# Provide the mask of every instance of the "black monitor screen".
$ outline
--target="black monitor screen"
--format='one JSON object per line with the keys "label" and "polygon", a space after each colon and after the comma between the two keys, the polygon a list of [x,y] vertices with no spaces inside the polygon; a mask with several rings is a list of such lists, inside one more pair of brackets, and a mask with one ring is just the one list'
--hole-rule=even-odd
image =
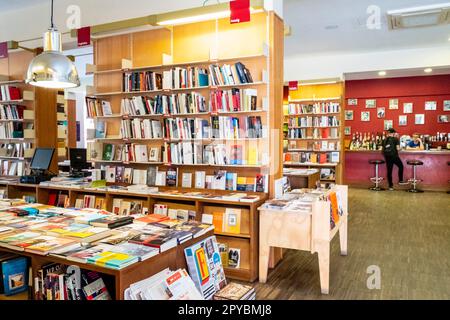
{"label": "black monitor screen", "polygon": [[87,153],[86,149],[82,149],[72,148],[69,150],[70,156],[70,165],[72,170],[74,170],[81,171],[81,170],[86,168],[87,166]]}
{"label": "black monitor screen", "polygon": [[50,166],[55,149],[53,148],[37,148],[35,151],[31,164],[31,169],[40,170],[48,170]]}

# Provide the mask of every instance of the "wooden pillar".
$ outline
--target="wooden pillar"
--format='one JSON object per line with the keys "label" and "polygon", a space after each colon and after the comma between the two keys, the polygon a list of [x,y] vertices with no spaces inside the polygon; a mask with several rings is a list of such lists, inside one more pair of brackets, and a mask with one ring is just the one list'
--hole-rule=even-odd
{"label": "wooden pillar", "polygon": [[76,148],[77,146],[77,133],[76,118],[77,120],[76,113],[76,100],[69,100],[68,98],[67,103],[67,111],[68,131],[68,135],[67,140],[68,138],[67,147],[70,148]]}

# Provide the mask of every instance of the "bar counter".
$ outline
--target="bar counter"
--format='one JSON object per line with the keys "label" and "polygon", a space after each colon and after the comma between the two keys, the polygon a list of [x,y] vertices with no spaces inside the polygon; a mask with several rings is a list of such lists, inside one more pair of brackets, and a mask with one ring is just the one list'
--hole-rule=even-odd
{"label": "bar counter", "polygon": [[[450,161],[450,150],[401,150],[399,154],[404,166],[404,180],[412,179],[412,166],[406,164],[407,160],[420,160],[425,164],[417,167],[417,178],[423,180],[419,185],[420,190],[446,191],[450,189],[450,168],[447,163]],[[375,166],[370,164],[368,160],[380,159],[384,160],[382,152],[374,150],[345,150],[345,171],[344,178],[345,184],[357,187],[368,187],[372,185],[370,178],[375,176]],[[383,187],[387,187],[387,174],[386,165],[384,164],[379,166],[380,170],[379,175],[384,178]],[[399,188],[397,184],[398,180],[398,174],[397,167],[394,165],[393,178],[395,188]],[[408,188],[408,186],[401,186],[402,190]]]}

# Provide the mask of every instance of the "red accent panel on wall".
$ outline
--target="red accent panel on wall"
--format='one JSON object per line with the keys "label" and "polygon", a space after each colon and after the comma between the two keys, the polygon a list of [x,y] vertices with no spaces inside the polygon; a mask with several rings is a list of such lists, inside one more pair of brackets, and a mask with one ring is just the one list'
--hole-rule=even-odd
{"label": "red accent panel on wall", "polygon": [[[410,135],[415,132],[422,134],[430,134],[434,135],[438,132],[450,132],[450,123],[438,123],[438,115],[446,115],[450,117],[450,111],[443,112],[443,100],[450,100],[450,75],[439,75],[437,76],[428,76],[401,78],[379,79],[346,81],[345,85],[346,101],[346,110],[354,110],[354,121],[345,121],[345,126],[351,127],[351,132],[382,132],[384,128],[384,120],[393,120],[394,127],[401,135],[406,134]],[[425,111],[425,101],[437,101],[437,107],[436,111]],[[415,125],[415,114],[425,114],[425,125]],[[399,99],[399,109],[389,110],[389,99]],[[403,108],[403,103],[413,103],[413,114],[405,114]],[[365,108],[366,99],[376,99],[376,108]],[[379,119],[377,118],[377,107],[385,107],[385,118]],[[361,121],[361,112],[370,112],[370,122],[365,122]],[[407,126],[399,126],[399,115],[407,115]],[[347,99],[358,99],[358,106],[348,106]]]}

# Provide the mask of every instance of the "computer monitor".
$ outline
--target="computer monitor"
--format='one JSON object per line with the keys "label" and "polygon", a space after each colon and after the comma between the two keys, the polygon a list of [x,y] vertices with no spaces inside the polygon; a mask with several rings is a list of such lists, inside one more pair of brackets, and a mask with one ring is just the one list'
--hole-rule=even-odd
{"label": "computer monitor", "polygon": [[70,166],[71,170],[71,174],[81,174],[83,169],[87,169],[87,151],[86,149],[74,148],[70,148],[69,152]]}
{"label": "computer monitor", "polygon": [[37,148],[35,151],[30,167],[33,170],[42,171],[46,171],[49,169],[55,150],[54,148]]}

